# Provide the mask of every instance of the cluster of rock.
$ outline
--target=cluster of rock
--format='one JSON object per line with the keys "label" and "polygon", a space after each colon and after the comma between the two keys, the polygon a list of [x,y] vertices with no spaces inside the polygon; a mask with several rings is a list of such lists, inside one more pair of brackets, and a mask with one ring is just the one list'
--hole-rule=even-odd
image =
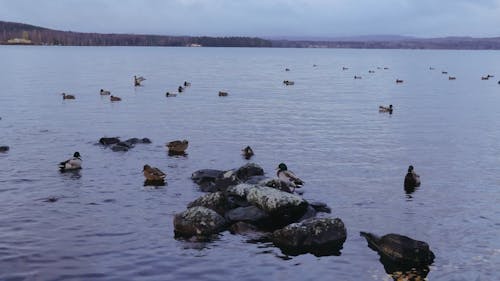
{"label": "cluster of rock", "polygon": [[[199,185],[201,189],[207,193],[188,204],[187,209],[174,217],[174,233],[177,238],[192,238],[204,240],[227,230],[234,234],[250,235],[262,241],[271,241],[287,255],[297,255],[308,253],[318,256],[331,255],[339,255],[347,236],[346,228],[341,219],[328,217],[325,215],[317,216],[318,213],[331,213],[330,208],[323,203],[309,202],[298,195],[280,190],[281,183],[277,179],[265,178],[263,169],[258,165],[251,163],[236,169],[227,171],[207,169],[197,171],[192,174],[192,180]],[[365,237],[370,248],[378,252],[386,272],[396,278],[402,277],[408,280],[423,280],[429,272],[429,265],[433,263],[434,255],[427,243],[396,234],[390,234],[380,237],[370,233],[361,232],[361,236]]]}
{"label": "cluster of rock", "polygon": [[227,171],[213,170],[200,170],[193,173],[192,178],[203,190],[209,192],[188,204],[187,210],[174,216],[174,230],[176,237],[188,238],[193,237],[204,239],[229,229],[234,233],[252,232],[260,234],[262,238],[269,239],[285,253],[295,255],[309,252],[317,255],[338,254],[346,238],[346,230],[342,221],[338,218],[316,217],[317,212],[330,212],[329,208],[324,203],[311,203],[298,195],[285,192],[278,189],[279,181],[265,177],[263,169],[255,164],[251,163],[236,169]]}
{"label": "cluster of rock", "polygon": [[99,139],[99,144],[101,144],[107,147],[109,146],[112,150],[116,152],[120,151],[124,152],[127,151],[132,148],[137,144],[150,144],[151,140],[147,138],[141,138],[143,139],[136,138],[132,138],[125,140],[127,141],[122,141],[117,137],[103,137]]}

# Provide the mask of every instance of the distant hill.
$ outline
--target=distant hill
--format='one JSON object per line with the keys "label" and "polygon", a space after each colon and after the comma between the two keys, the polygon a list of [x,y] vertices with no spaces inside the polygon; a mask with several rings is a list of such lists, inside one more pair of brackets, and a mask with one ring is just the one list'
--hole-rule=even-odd
{"label": "distant hill", "polygon": [[56,30],[20,23],[0,21],[0,44],[50,45],[81,46],[189,46],[196,47],[200,46],[215,47],[266,47],[289,48],[355,48],[378,49],[459,49],[482,50],[500,50],[500,37],[488,38],[456,37],[432,38],[419,38],[389,35],[342,37],[331,38],[313,37],[294,37],[286,36],[267,39],[252,37],[212,37],[172,36],[129,34],[114,34],[86,33]]}
{"label": "distant hill", "polygon": [[271,41],[259,38],[245,37],[209,37],[171,36],[149,35],[121,34],[79,33],[81,32],[63,31],[55,30],[26,24],[0,21],[0,44],[20,44],[43,45],[85,46],[205,46],[228,47],[272,47]]}

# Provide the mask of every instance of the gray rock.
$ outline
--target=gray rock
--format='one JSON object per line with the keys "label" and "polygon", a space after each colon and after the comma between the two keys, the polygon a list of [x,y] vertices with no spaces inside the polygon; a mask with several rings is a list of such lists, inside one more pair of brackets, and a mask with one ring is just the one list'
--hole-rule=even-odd
{"label": "gray rock", "polygon": [[272,242],[279,247],[285,254],[296,255],[306,253],[311,253],[317,256],[332,255],[340,255],[340,250],[347,237],[346,229],[342,221],[337,218],[312,218],[299,223],[294,223],[272,233]]}
{"label": "gray rock", "polygon": [[309,204],[317,211],[315,212],[331,213],[331,209],[326,203],[315,201],[309,202]]}
{"label": "gray rock", "polygon": [[246,207],[240,207],[228,211],[225,216],[227,220],[235,222],[239,221],[250,222],[255,224],[259,222],[260,221],[267,219],[269,216],[263,211],[257,207],[255,206],[250,206]]}
{"label": "gray rock", "polygon": [[242,182],[244,182],[253,176],[260,176],[264,175],[264,170],[258,165],[254,163],[249,163],[239,168],[236,172],[236,178],[240,180]]}
{"label": "gray rock", "polygon": [[101,139],[100,137],[99,143],[104,145],[108,145],[115,144],[119,142],[120,142],[119,138],[115,137],[109,137],[111,138],[106,137],[102,137]]}
{"label": "gray rock", "polygon": [[176,237],[183,237],[188,238],[194,236],[209,236],[218,233],[224,229],[226,225],[226,220],[221,216],[214,211],[210,209],[203,207],[194,207],[188,209],[180,214],[176,214],[174,218],[174,232]]}
{"label": "gray rock", "polygon": [[295,213],[300,210],[300,213],[303,214],[308,204],[302,197],[271,188],[263,186],[255,186],[249,189],[246,197],[247,201],[255,205],[270,214],[281,212],[288,212]]}
{"label": "gray rock", "polygon": [[378,252],[381,258],[382,263],[391,263],[396,266],[423,267],[432,264],[435,257],[433,252],[430,249],[428,244],[422,241],[415,240],[403,235],[393,234],[389,234],[379,237],[371,233],[360,232],[360,235],[366,239],[369,247],[373,250]]}
{"label": "gray rock", "polygon": [[224,171],[220,170],[208,169],[203,169],[194,172],[191,177],[192,180],[199,185],[206,182],[215,182],[216,179],[220,177],[224,174]]}
{"label": "gray rock", "polygon": [[242,184],[237,184],[239,185],[229,187],[226,191],[226,192],[228,195],[237,196],[243,198],[247,199],[246,198],[250,189],[254,188],[256,186],[254,185],[244,183]]}
{"label": "gray rock", "polygon": [[216,193],[209,193],[202,196],[188,204],[188,208],[200,206],[203,207],[210,209],[218,213],[219,215],[224,216],[224,215],[229,208],[229,205],[227,200],[223,193],[219,192],[214,192]]}
{"label": "gray rock", "polygon": [[115,145],[111,147],[112,151],[118,152],[122,151],[120,152],[125,152],[129,150],[129,148],[125,146]]}
{"label": "gray rock", "polygon": [[142,142],[137,138],[131,138],[125,141],[125,143],[129,144],[127,145],[132,145]]}
{"label": "gray rock", "polygon": [[144,138],[140,140],[142,141],[141,142],[144,144],[149,144],[153,142],[148,138]]}

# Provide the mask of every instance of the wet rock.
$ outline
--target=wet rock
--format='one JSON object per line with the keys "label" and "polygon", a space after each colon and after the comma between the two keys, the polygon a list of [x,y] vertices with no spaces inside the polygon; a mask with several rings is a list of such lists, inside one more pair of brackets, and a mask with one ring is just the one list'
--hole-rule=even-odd
{"label": "wet rock", "polygon": [[295,214],[299,213],[302,215],[305,211],[308,204],[302,197],[292,194],[291,194],[268,187],[263,186],[261,187],[254,187],[249,189],[246,197],[248,202],[252,203],[260,208],[270,214],[277,213],[286,213]]}
{"label": "wet rock", "polygon": [[141,141],[143,144],[149,144],[153,142],[148,138],[142,138]]}
{"label": "wet rock", "polygon": [[316,211],[316,212],[331,213],[331,209],[326,203],[315,201],[311,202],[309,202],[309,205],[313,207]]}
{"label": "wet rock", "polygon": [[318,256],[331,255],[340,255],[340,251],[347,235],[345,227],[342,221],[338,218],[312,218],[299,223],[290,224],[282,229],[273,232],[272,239],[273,243],[282,249],[284,253],[292,255],[297,255],[305,253],[311,253]]}
{"label": "wet rock", "polygon": [[263,168],[258,165],[254,163],[249,163],[239,168],[236,172],[236,178],[240,180],[242,182],[244,182],[253,176],[263,176],[264,172]]}
{"label": "wet rock", "polygon": [[305,213],[304,214],[298,221],[303,221],[312,218],[316,216],[317,212],[311,205],[308,205]]}
{"label": "wet rock", "polygon": [[214,193],[209,193],[202,196],[188,204],[188,208],[196,207],[198,206],[207,208],[212,210],[218,213],[219,215],[224,216],[224,215],[229,208],[229,204],[226,198],[222,192],[216,192]]}
{"label": "wet rock", "polygon": [[9,151],[10,147],[8,146],[0,146],[0,153],[1,153]]}
{"label": "wet rock", "polygon": [[101,139],[100,137],[99,143],[105,145],[110,145],[115,144],[119,142],[120,142],[119,138],[115,137],[107,138],[109,137],[102,137]]}
{"label": "wet rock", "polygon": [[133,144],[126,142],[121,142],[121,141],[117,143],[116,142],[115,146],[120,146],[128,148],[133,148],[134,146]]}
{"label": "wet rock", "polygon": [[136,144],[141,142],[142,141],[137,138],[131,138],[127,140],[123,143],[129,144],[127,145],[132,146]]}
{"label": "wet rock", "polygon": [[112,151],[117,152],[125,152],[129,150],[130,149],[126,146],[114,145],[115,146],[111,147]]}
{"label": "wet rock", "polygon": [[255,226],[251,224],[244,222],[240,222],[242,221],[235,223],[230,227],[230,232],[233,234],[242,234],[253,233],[258,232],[258,228]]}
{"label": "wet rock", "polygon": [[270,178],[262,175],[258,175],[260,176],[252,176],[248,178],[248,179],[244,182],[248,184],[261,185],[266,185],[265,183],[273,179]]}
{"label": "wet rock", "polygon": [[225,172],[221,170],[209,169],[203,169],[194,172],[191,177],[192,180],[199,185],[206,182],[215,182],[216,179],[222,177],[223,173]]}
{"label": "wet rock", "polygon": [[229,187],[226,191],[226,193],[233,196],[237,196],[245,199],[246,201],[246,198],[250,190],[251,189],[255,187],[255,185],[254,185],[243,183],[244,184],[239,184],[235,186]]}
{"label": "wet rock", "polygon": [[263,211],[257,207],[255,206],[249,206],[247,207],[240,207],[228,211],[225,216],[227,220],[235,222],[240,221],[249,222],[254,224],[258,224],[259,222],[264,220],[268,218],[269,216]]}
{"label": "wet rock", "polygon": [[194,236],[209,236],[218,233],[224,229],[226,225],[226,220],[216,212],[210,209],[203,207],[192,207],[181,213],[175,215],[174,220],[174,232],[176,237],[183,237],[188,238]]}
{"label": "wet rock", "polygon": [[421,268],[432,264],[434,259],[434,254],[430,249],[428,244],[422,241],[415,240],[403,235],[393,234],[389,234],[379,237],[371,233],[360,232],[360,235],[366,239],[370,248],[375,251],[377,251],[381,258],[382,263],[394,268]]}

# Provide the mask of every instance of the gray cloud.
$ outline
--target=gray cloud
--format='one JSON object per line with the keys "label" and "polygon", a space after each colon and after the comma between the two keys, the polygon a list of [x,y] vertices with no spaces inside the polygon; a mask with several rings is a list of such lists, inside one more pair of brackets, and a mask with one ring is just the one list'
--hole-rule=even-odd
{"label": "gray cloud", "polygon": [[280,36],[340,36],[382,34],[414,35],[423,37],[468,35],[473,36],[499,36],[495,27],[500,25],[500,0],[360,0],[356,1],[348,0],[53,0],[49,1],[29,0],[0,0],[0,19],[34,24],[57,29],[88,32],[141,33],[184,35],[211,35]]}

